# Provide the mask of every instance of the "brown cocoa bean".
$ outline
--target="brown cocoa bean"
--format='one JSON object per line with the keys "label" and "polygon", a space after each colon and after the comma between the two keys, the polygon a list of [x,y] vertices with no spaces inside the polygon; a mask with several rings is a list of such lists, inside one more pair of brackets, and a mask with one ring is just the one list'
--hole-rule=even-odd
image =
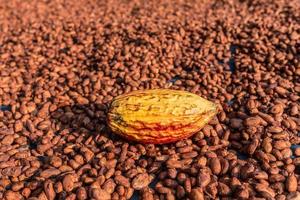
{"label": "brown cocoa bean", "polygon": [[132,183],[132,187],[136,190],[140,190],[148,186],[149,185],[151,180],[148,174],[146,173],[141,174],[137,175],[134,179],[133,177]]}
{"label": "brown cocoa bean", "polygon": [[279,150],[284,150],[282,149],[289,148],[291,146],[290,142],[281,140],[278,140],[273,142],[273,147]]}
{"label": "brown cocoa bean", "polygon": [[199,158],[197,163],[199,163],[197,164],[201,167],[205,167],[207,163],[207,158],[203,156]]}
{"label": "brown cocoa bean", "polygon": [[54,200],[56,196],[55,190],[54,189],[53,182],[50,180],[46,180],[44,184],[44,191],[46,196],[48,200]]}
{"label": "brown cocoa bean", "polygon": [[298,200],[300,197],[300,192],[296,191],[298,192],[293,192],[288,194],[286,198],[288,200]]}
{"label": "brown cocoa bean", "polygon": [[185,198],[184,197],[186,194],[184,187],[183,187],[180,185],[178,185],[176,189],[176,197],[179,199]]}
{"label": "brown cocoa bean", "polygon": [[145,188],[141,190],[141,198],[147,200],[154,200],[154,197],[152,192],[149,188]]}
{"label": "brown cocoa bean", "polygon": [[121,175],[116,175],[118,176],[114,176],[116,177],[114,178],[116,183],[125,187],[130,187],[130,184],[129,179]]}
{"label": "brown cocoa bean", "polygon": [[1,144],[6,145],[11,145],[14,141],[14,136],[12,135],[8,135],[6,136],[1,140]]}
{"label": "brown cocoa bean", "polygon": [[31,190],[27,187],[26,187],[22,190],[21,195],[25,197],[25,198],[29,198],[30,194],[31,194]]}
{"label": "brown cocoa bean", "polygon": [[289,176],[288,176],[286,180],[286,187],[289,192],[293,192],[297,191],[297,185],[298,185],[296,176],[293,174]]}
{"label": "brown cocoa bean", "polygon": [[242,187],[238,189],[235,194],[236,197],[242,199],[249,199],[249,194],[250,196],[248,188],[242,188]]}
{"label": "brown cocoa bean", "polygon": [[269,138],[265,138],[262,143],[262,147],[266,153],[271,153],[273,147],[272,146],[271,141],[273,141]]}
{"label": "brown cocoa bean", "polygon": [[217,187],[217,183],[212,183],[208,185],[205,189],[205,193],[211,198],[215,199],[217,195],[218,192]]}
{"label": "brown cocoa bean", "polygon": [[166,200],[175,200],[175,196],[171,193],[167,193],[166,196]]}
{"label": "brown cocoa bean", "polygon": [[14,131],[17,132],[19,132],[23,130],[23,124],[21,120],[16,120],[18,121],[15,121],[14,127]]}
{"label": "brown cocoa bean", "polygon": [[255,188],[259,193],[259,194],[265,198],[273,199],[274,198],[276,194],[275,193],[272,189],[265,185],[261,184],[257,184],[255,187]]}
{"label": "brown cocoa bean", "polygon": [[127,188],[127,189],[125,193],[125,199],[131,199],[131,197],[132,197],[135,190],[132,188]]}
{"label": "brown cocoa bean", "polygon": [[257,148],[259,144],[259,140],[256,138],[254,139],[253,140],[248,146],[247,149],[247,153],[251,155],[254,154],[254,153]]}
{"label": "brown cocoa bean", "polygon": [[190,152],[181,154],[181,157],[184,159],[193,158],[198,156],[198,153],[196,151],[192,151]]}
{"label": "brown cocoa bean", "polygon": [[211,176],[209,170],[205,169],[200,169],[200,171],[197,178],[198,185],[202,188],[206,187],[210,182],[211,180]]}
{"label": "brown cocoa bean", "polygon": [[233,128],[239,129],[239,128],[243,127],[243,121],[244,120],[240,119],[232,118],[234,119],[230,119],[230,126]]}
{"label": "brown cocoa bean", "polygon": [[97,200],[110,199],[111,199],[111,195],[109,193],[102,189],[98,188],[92,188],[91,191],[91,197]]}
{"label": "brown cocoa bean", "polygon": [[[277,104],[273,106],[270,110],[271,113],[274,114],[278,114],[283,112],[283,108],[282,104]],[[279,88],[281,87],[276,87]]]}
{"label": "brown cocoa bean", "polygon": [[84,200],[88,198],[86,189],[83,187],[79,187],[76,192],[76,196],[78,200]]}
{"label": "brown cocoa bean", "polygon": [[62,159],[56,156],[52,156],[50,159],[50,163],[53,167],[57,167],[56,168],[61,166],[62,164]]}
{"label": "brown cocoa bean", "polygon": [[65,176],[64,177],[62,181],[63,187],[65,191],[70,192],[74,189],[74,184],[76,181],[76,180],[73,174],[68,174]]}
{"label": "brown cocoa bean", "polygon": [[21,167],[6,167],[8,168],[4,168],[2,171],[2,175],[5,176],[12,176],[16,177],[20,175],[21,175]]}
{"label": "brown cocoa bean", "polygon": [[116,185],[116,184],[113,179],[109,179],[103,184],[102,189],[103,189],[110,194],[111,194],[115,191]]}
{"label": "brown cocoa bean", "polygon": [[187,153],[192,151],[193,149],[193,147],[191,146],[186,146],[184,147],[178,148],[175,150],[179,153]]}
{"label": "brown cocoa bean", "polygon": [[294,151],[295,156],[300,156],[300,148],[296,148]]}
{"label": "brown cocoa bean", "polygon": [[219,158],[212,158],[210,161],[210,167],[213,173],[217,175],[220,174],[221,170],[222,170],[220,160]]}
{"label": "brown cocoa bean", "polygon": [[200,188],[195,188],[194,190],[193,188],[189,196],[191,200],[202,200],[206,199],[204,197],[203,190]]}
{"label": "brown cocoa bean", "polygon": [[279,174],[273,174],[269,176],[269,181],[272,182],[282,182],[286,179],[285,178],[283,175]]}
{"label": "brown cocoa bean", "polygon": [[59,175],[61,173],[60,170],[53,168],[49,168],[51,169],[47,169],[43,171],[40,173],[40,177],[45,178],[50,178],[50,177]]}
{"label": "brown cocoa bean", "polygon": [[266,172],[262,171],[257,171],[253,173],[253,177],[257,179],[263,179],[267,180],[268,178],[268,174]]}
{"label": "brown cocoa bean", "polygon": [[222,196],[226,196],[230,195],[231,191],[231,189],[225,184],[221,182],[219,182],[218,185],[218,193]]}
{"label": "brown cocoa bean", "polygon": [[6,191],[4,195],[4,199],[11,200],[21,200],[23,199],[22,195],[18,192],[8,191]]}
{"label": "brown cocoa bean", "polygon": [[189,193],[190,191],[191,193],[192,185],[191,180],[192,179],[188,178],[184,181],[184,187],[185,191]]}
{"label": "brown cocoa bean", "polygon": [[20,191],[23,187],[24,189],[24,182],[17,182],[12,185],[12,190],[15,192]]}
{"label": "brown cocoa bean", "polygon": [[37,116],[44,119],[49,115],[49,108],[51,104],[52,103],[48,102],[44,104],[39,111],[38,110]]}
{"label": "brown cocoa bean", "polygon": [[257,116],[258,117],[250,117],[245,120],[244,123],[246,126],[251,127],[253,126],[256,127],[260,125],[264,124],[262,119],[261,118]]}

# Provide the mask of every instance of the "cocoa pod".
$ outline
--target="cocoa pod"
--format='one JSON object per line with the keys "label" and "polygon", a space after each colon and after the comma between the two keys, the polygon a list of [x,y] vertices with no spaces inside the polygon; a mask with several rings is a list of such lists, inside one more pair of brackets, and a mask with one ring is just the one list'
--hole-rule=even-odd
{"label": "cocoa pod", "polygon": [[118,96],[111,103],[108,115],[108,124],[114,132],[126,138],[144,143],[170,143],[188,137],[197,132],[214,117],[218,110],[215,104],[196,95],[188,92],[176,90],[162,89],[154,89],[152,90],[146,90],[134,91],[130,93]]}

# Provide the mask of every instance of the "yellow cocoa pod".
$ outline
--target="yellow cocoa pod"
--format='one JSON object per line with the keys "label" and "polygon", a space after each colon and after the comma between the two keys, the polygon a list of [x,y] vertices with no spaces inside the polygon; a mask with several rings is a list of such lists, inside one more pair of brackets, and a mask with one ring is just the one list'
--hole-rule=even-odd
{"label": "yellow cocoa pod", "polygon": [[140,90],[121,95],[115,98],[111,103],[108,115],[108,124],[112,131],[130,140],[134,140],[144,143],[152,143],[156,144],[174,142],[188,137],[197,132],[217,114],[217,105],[199,96],[189,92],[177,90],[163,89],[153,89],[151,90]]}

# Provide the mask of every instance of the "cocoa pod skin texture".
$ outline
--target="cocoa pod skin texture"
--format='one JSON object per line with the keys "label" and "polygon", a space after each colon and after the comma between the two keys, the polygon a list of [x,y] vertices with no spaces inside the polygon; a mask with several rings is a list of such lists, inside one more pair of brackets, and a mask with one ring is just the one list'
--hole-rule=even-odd
{"label": "cocoa pod skin texture", "polygon": [[111,103],[108,114],[108,124],[112,131],[130,140],[146,143],[160,144],[174,142],[189,137],[200,130],[206,124],[217,114],[218,110],[217,105],[195,94],[186,91],[165,89],[152,89],[148,90],[139,90],[118,96]]}

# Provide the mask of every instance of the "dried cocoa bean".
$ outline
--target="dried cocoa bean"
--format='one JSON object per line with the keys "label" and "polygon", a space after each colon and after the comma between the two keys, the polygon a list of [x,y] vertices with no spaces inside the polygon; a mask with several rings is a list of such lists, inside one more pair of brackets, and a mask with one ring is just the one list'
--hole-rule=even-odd
{"label": "dried cocoa bean", "polygon": [[289,192],[293,192],[297,191],[297,185],[298,185],[296,176],[292,174],[293,175],[288,176],[288,178],[286,180],[286,187]]}
{"label": "dried cocoa bean", "polygon": [[121,185],[125,187],[130,187],[130,184],[129,179],[128,179],[125,177],[121,175],[117,175],[119,176],[115,176],[115,178],[114,178],[116,183]]}
{"label": "dried cocoa bean", "polygon": [[211,177],[210,172],[206,169],[201,169],[198,175],[197,180],[198,183],[201,188],[203,188],[207,186],[210,182],[211,181]]}
{"label": "dried cocoa bean", "polygon": [[46,182],[45,180],[44,187],[44,191],[47,198],[48,199],[50,200],[54,200],[56,196],[55,190],[54,189],[53,182],[51,180],[47,180]]}
{"label": "dried cocoa bean", "polygon": [[145,173],[137,175],[134,179],[133,177],[132,183],[132,187],[136,190],[140,190],[148,186],[149,185],[151,180],[148,174]]}
{"label": "dried cocoa bean", "polygon": [[81,187],[77,189],[76,196],[78,200],[84,200],[88,198],[86,189],[83,187]]}
{"label": "dried cocoa bean", "polygon": [[97,200],[107,199],[111,199],[111,195],[109,193],[102,189],[98,188],[92,188],[91,191],[91,197]]}
{"label": "dried cocoa bean", "polygon": [[265,185],[259,184],[258,183],[255,187],[255,188],[260,194],[261,195],[266,198],[272,199],[274,198],[276,194],[275,193],[272,189]]}
{"label": "dried cocoa bean", "polygon": [[219,158],[212,158],[210,161],[210,167],[213,173],[217,175],[220,174],[221,170],[222,170],[220,160]]}
{"label": "dried cocoa bean", "polygon": [[74,189],[74,184],[76,180],[75,179],[74,175],[72,174],[66,174],[68,175],[64,176],[63,181],[62,180],[63,187],[65,191],[70,192]]}
{"label": "dried cocoa bean", "polygon": [[60,170],[54,168],[50,168],[50,169],[45,170],[40,173],[40,177],[45,178],[50,178],[50,177],[59,175],[61,173]]}
{"label": "dried cocoa bean", "polygon": [[191,200],[202,200],[206,199],[204,197],[203,190],[200,188],[196,188],[192,190],[190,194],[190,196],[189,194]]}

